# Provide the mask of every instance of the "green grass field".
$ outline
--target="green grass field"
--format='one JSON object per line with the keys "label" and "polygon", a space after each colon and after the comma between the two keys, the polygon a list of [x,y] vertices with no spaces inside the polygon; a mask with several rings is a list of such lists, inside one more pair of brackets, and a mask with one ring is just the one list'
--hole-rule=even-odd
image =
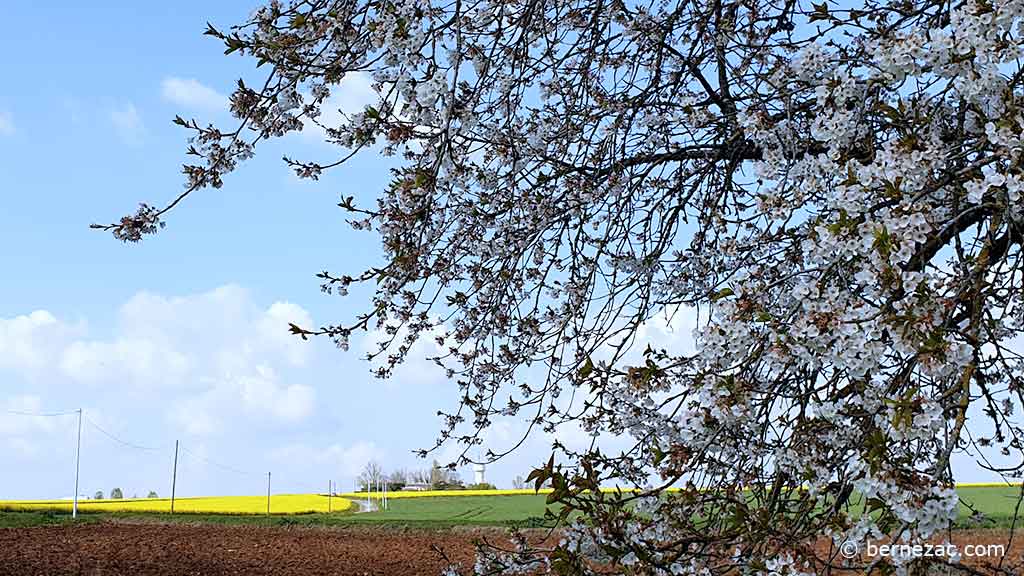
{"label": "green grass field", "polygon": [[1021,498],[1022,490],[1020,486],[1014,487],[961,487],[957,489],[961,501],[960,508],[960,523],[970,525],[969,518],[973,509],[983,514],[986,518],[982,526],[994,525],[1000,527],[1007,527],[1012,526],[1015,514],[1021,515],[1017,522],[1018,527],[1024,519],[1024,504],[1022,504],[1020,511],[1016,511],[1017,502]]}
{"label": "green grass field", "polygon": [[[131,512],[88,512],[80,515],[79,522],[125,519],[142,521],[197,522],[228,524],[300,526],[337,526],[382,525],[421,527],[486,526],[503,526],[507,525],[538,526],[543,524],[546,495],[459,496],[441,497],[397,498],[389,500],[389,510],[364,513],[324,514],[317,513],[290,515],[252,515],[180,514],[173,516],[166,514]],[[961,527],[1007,527],[1012,526],[1016,504],[1021,492],[1021,487],[962,487],[958,489],[961,499],[961,517],[958,523]],[[70,522],[70,514],[62,511],[2,511],[0,515],[0,527],[13,527]],[[984,514],[984,520],[970,519],[972,508]]]}
{"label": "green grass field", "polygon": [[350,515],[345,520],[350,523],[376,523],[451,525],[503,525],[515,523],[530,524],[539,522],[545,514],[547,495],[502,495],[500,496],[461,496],[395,499],[389,500],[388,510]]}

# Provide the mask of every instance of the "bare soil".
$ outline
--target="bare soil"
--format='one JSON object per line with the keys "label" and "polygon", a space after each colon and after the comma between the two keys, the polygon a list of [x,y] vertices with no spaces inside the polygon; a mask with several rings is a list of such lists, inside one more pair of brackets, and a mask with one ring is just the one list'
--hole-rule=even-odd
{"label": "bare soil", "polygon": [[[445,557],[468,568],[474,561],[474,542],[482,538],[505,544],[506,530],[485,528],[413,529],[382,527],[311,528],[106,522],[89,524],[0,529],[0,576],[215,576],[228,575],[263,576],[396,576],[439,575],[447,565]],[[1000,557],[962,558],[970,573],[999,575],[1024,574],[1024,534],[1017,534]],[[862,573],[870,558],[845,559],[825,541],[816,544],[818,558],[831,558],[837,574]],[[955,532],[951,540],[962,548],[966,544],[1008,544],[1008,530],[972,530]]]}
{"label": "bare soil", "polygon": [[491,530],[403,530],[379,528],[311,529],[238,526],[99,523],[95,524],[0,529],[0,575],[9,576],[115,576],[174,576],[267,575],[283,576],[400,575],[439,575],[447,564],[434,547],[440,549],[452,560],[471,567],[474,557],[473,541],[483,536],[500,538],[504,532]]}

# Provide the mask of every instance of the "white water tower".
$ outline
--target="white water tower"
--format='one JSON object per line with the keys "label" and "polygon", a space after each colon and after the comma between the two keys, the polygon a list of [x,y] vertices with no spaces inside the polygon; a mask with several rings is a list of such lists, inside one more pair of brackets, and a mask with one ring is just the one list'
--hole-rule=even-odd
{"label": "white water tower", "polygon": [[475,464],[473,468],[475,479],[475,484],[481,484],[485,483],[485,465],[481,463],[479,464]]}

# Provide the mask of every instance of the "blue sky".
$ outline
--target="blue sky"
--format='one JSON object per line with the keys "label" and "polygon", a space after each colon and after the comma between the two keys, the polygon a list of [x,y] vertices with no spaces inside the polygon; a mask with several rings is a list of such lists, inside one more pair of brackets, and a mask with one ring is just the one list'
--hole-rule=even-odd
{"label": "blue sky", "polygon": [[[439,424],[435,410],[452,405],[456,392],[426,363],[413,364],[393,382],[375,381],[359,358],[364,342],[345,355],[325,341],[305,345],[287,334],[287,321],[314,324],[351,318],[360,295],[345,299],[322,296],[314,274],[324,269],[347,272],[361,269],[380,255],[374,237],[349,230],[335,204],[341,194],[370,198],[388,178],[384,161],[368,156],[313,185],[296,179],[281,161],[282,151],[304,158],[331,158],[335,152],[308,133],[263,147],[256,159],[228,178],[224,189],[202,192],[175,212],[163,234],[129,247],[87,227],[91,223],[113,221],[142,202],[163,203],[181,190],[186,133],[170,123],[175,114],[207,121],[229,121],[222,102],[238,77],[256,78],[248,60],[224,56],[218,42],[201,34],[207,21],[224,28],[247,17],[256,2],[142,4],[125,2],[93,7],[74,4],[9,6],[9,21],[22,23],[0,38],[3,53],[24,55],[5,61],[6,89],[0,93],[0,189],[4,190],[0,222],[6,273],[0,288],[0,410],[55,411],[84,407],[89,418],[83,432],[82,493],[120,486],[127,493],[168,490],[171,448],[176,438],[194,454],[251,474],[238,474],[184,454],[180,493],[260,493],[265,470],[275,471],[275,491],[314,490],[333,478],[345,487],[369,457],[389,468],[425,466],[409,452],[431,444]],[[13,458],[15,474],[0,474],[0,497],[63,497],[71,494],[74,417],[33,418],[0,413],[0,447]],[[506,485],[540,456],[539,450],[493,470],[493,479]],[[340,106],[358,106],[367,88],[355,84],[337,98]],[[159,451],[138,450],[112,441],[89,422],[123,440]]]}
{"label": "blue sky", "polygon": [[[307,325],[351,319],[361,301],[359,292],[346,299],[321,295],[315,272],[356,272],[380,257],[375,237],[350,230],[335,205],[342,194],[371,199],[388,179],[386,161],[367,154],[316,183],[298,181],[280,160],[284,151],[297,158],[329,160],[337,152],[306,133],[266,145],[219,190],[204,190],[174,212],[162,234],[128,247],[87,225],[113,221],[145,201],[159,205],[181,190],[186,133],[171,123],[174,115],[227,123],[224,100],[238,77],[258,78],[247,59],[223,56],[219,43],[201,34],[208,20],[223,29],[246,18],[257,2],[123,3],[14,4],[5,8],[10,25],[0,44],[5,60],[5,89],[0,94],[0,230],[5,272],[0,288],[0,444],[7,472],[0,474],[0,498],[66,497],[72,494],[75,417],[28,417],[9,413],[85,409],[81,493],[121,487],[125,493],[168,492],[174,440],[183,444],[178,484],[180,495],[261,493],[267,470],[274,473],[276,492],[317,491],[331,478],[347,489],[367,459],[377,459],[386,469],[425,467],[410,451],[431,445],[440,424],[435,411],[453,406],[458,392],[430,363],[414,360],[388,382],[375,381],[359,357],[369,344],[357,341],[346,355],[324,341],[304,344],[286,334],[288,321]],[[547,457],[549,437],[539,436],[488,471],[488,478],[503,487]],[[654,325],[645,337],[665,345],[690,346],[689,330],[682,326]],[[501,422],[486,439],[497,451],[517,440],[521,423]],[[366,85],[353,80],[334,100],[342,108],[358,108],[368,95]],[[571,430],[560,437],[572,446],[588,441],[585,434]],[[967,480],[986,479],[966,464]],[[429,343],[415,353],[430,353]]]}

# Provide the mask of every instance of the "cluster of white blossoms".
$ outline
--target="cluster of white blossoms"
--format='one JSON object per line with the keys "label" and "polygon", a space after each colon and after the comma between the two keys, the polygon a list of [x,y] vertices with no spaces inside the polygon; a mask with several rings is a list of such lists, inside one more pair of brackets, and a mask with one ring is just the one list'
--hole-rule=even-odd
{"label": "cluster of white blossoms", "polygon": [[[757,163],[757,173],[774,188],[758,194],[770,199],[763,208],[765,234],[783,220],[808,229],[797,262],[777,262],[778,273],[764,281],[732,282],[729,296],[713,304],[712,323],[700,331],[701,358],[711,366],[743,373],[759,343],[769,342],[770,353],[761,357],[765,370],[781,373],[795,365],[820,372],[822,379],[862,388],[858,395],[817,404],[816,415],[831,426],[853,425],[859,420],[842,416],[868,410],[887,448],[888,460],[900,453],[915,457],[903,465],[844,466],[834,460],[831,478],[821,476],[820,462],[809,453],[807,474],[816,489],[839,473],[850,479],[865,498],[877,498],[916,535],[928,536],[956,518],[957,493],[943,486],[944,455],[959,439],[941,439],[949,424],[946,388],[974,370],[979,346],[949,323],[949,312],[962,292],[964,268],[931,262],[952,235],[939,242],[935,239],[969,215],[970,205],[992,204],[1011,213],[1019,213],[1020,175],[1006,170],[1021,161],[1019,137],[1023,123],[1007,119],[1007,82],[999,66],[1019,56],[1022,2],[997,2],[989,6],[969,1],[952,9],[948,27],[915,29],[873,43],[871,67],[851,68],[820,44],[807,45],[791,62],[793,75],[812,84],[820,110],[809,129],[811,137],[828,145],[829,151],[796,160],[783,145]],[[978,157],[980,178],[944,183],[954,151],[963,142],[950,142],[943,132],[952,110],[945,103],[960,98],[977,104],[974,126],[988,126],[982,134],[994,150]],[[867,106],[917,118],[913,135],[879,141],[869,157],[842,157],[869,130]],[[916,110],[900,110],[881,97],[892,85],[913,77],[922,84],[933,78],[955,79],[952,83],[937,80],[915,100]],[[917,370],[903,400],[894,397],[893,380],[912,361]],[[778,129],[760,120],[744,124],[759,144],[768,145]],[[820,435],[841,454],[871,449],[847,442],[843,435]],[[782,450],[785,469],[801,469],[801,456],[798,451]],[[800,201],[781,209],[776,198],[795,197],[815,197],[813,208]],[[913,482],[901,482],[899,470],[910,463],[916,471]],[[964,318],[956,328],[968,328],[970,319]],[[902,99],[897,90],[885,97]],[[919,444],[932,449],[922,454]],[[858,453],[850,462],[862,462]]]}
{"label": "cluster of white blossoms", "polygon": [[[204,161],[186,168],[189,191],[214,185],[252,153],[252,143],[325,121],[320,109],[353,71],[371,74],[380,101],[324,127],[329,141],[344,148],[335,162],[289,162],[301,177],[316,178],[377,143],[401,161],[378,199],[341,197],[354,228],[380,235],[384,262],[358,275],[320,274],[326,291],[348,292],[353,284],[372,283],[372,306],[348,324],[295,332],[326,335],[345,348],[353,331],[381,331],[382,377],[406,357],[418,336],[435,338],[460,401],[459,410],[444,414],[440,440],[476,447],[481,431],[499,418],[521,417],[545,432],[572,420],[593,436],[633,439],[633,448],[614,454],[555,446],[559,462],[541,470],[555,487],[554,500],[589,517],[572,525],[559,549],[481,553],[480,573],[793,574],[830,572],[833,563],[800,544],[823,536],[858,542],[883,535],[907,542],[930,536],[956,519],[950,455],[986,448],[1019,454],[1024,435],[1013,415],[1022,369],[1020,356],[1006,345],[1024,329],[1021,262],[1024,173],[1024,77],[1018,63],[1024,44],[1024,0],[864,2],[857,5],[659,0],[652,3],[386,0],[382,2],[273,2],[230,33],[211,32],[234,50],[272,64],[270,78],[260,91],[239,83],[230,107],[242,126],[230,133],[178,122],[196,133],[193,152]],[[667,309],[700,310],[695,354],[652,346],[639,362],[625,360],[644,322]],[[148,207],[108,228],[127,241],[155,231],[165,210]],[[632,484],[639,493],[616,500],[593,490],[603,482]],[[983,437],[967,432],[969,408],[990,419]]]}
{"label": "cluster of white blossoms", "polygon": [[[749,139],[766,148],[754,171],[771,186],[756,193],[766,235],[783,221],[809,229],[800,246],[799,262],[772,262],[777,273],[766,278],[734,278],[726,295],[713,302],[712,322],[697,332],[701,365],[723,374],[745,374],[753,359],[751,353],[767,342],[768,352],[756,358],[765,374],[784,374],[796,364],[861,390],[816,404],[816,418],[828,423],[829,432],[817,432],[822,443],[804,451],[783,447],[776,453],[778,466],[808,480],[811,493],[820,493],[827,483],[846,477],[864,498],[878,498],[907,529],[906,538],[927,537],[957,518],[957,494],[945,484],[943,458],[959,440],[942,438],[950,425],[947,387],[976,370],[978,343],[949,326],[949,313],[962,289],[964,268],[931,261],[952,235],[937,243],[936,237],[970,215],[970,205],[995,204],[996,210],[1019,216],[1021,176],[1006,170],[1021,161],[1019,139],[1024,122],[1006,119],[1007,85],[997,66],[1017,57],[1021,42],[1021,2],[1006,2],[987,7],[972,2],[953,8],[948,28],[923,28],[872,47],[873,65],[886,76],[848,68],[821,44],[809,44],[790,62],[793,76],[812,83],[817,104],[822,107],[810,127],[811,137],[828,145],[828,150],[793,160],[792,127],[769,123],[767,115],[747,111],[739,117]],[[878,142],[869,159],[844,157],[843,150],[872,130],[864,107],[892,106],[876,94],[887,92],[884,84],[916,76],[956,79],[950,86],[937,81],[933,101],[920,97],[917,110],[891,112],[918,116],[913,142],[896,136]],[[676,414],[678,442],[695,450],[714,450],[703,443],[717,432],[706,425],[733,426],[735,420],[757,422],[756,406],[706,379],[693,393],[699,416],[689,409]],[[993,149],[979,164],[978,178],[944,183],[955,145],[942,132],[952,113],[946,102],[957,97],[974,102],[989,116],[973,119]],[[868,414],[886,449],[887,459],[863,466],[862,452],[875,450],[836,431],[862,424]],[[913,360],[916,388],[893,389],[893,379]],[[645,434],[653,430],[649,417],[627,402],[629,417]],[[864,538],[873,522],[866,514],[845,537]],[[900,478],[908,464],[915,479],[907,483]],[[964,317],[957,328],[968,328],[970,319]],[[722,256],[732,255],[722,240]],[[735,270],[722,258],[721,269]],[[815,198],[810,210],[806,198]]]}
{"label": "cluster of white blossoms", "polygon": [[[854,480],[854,486],[865,500],[875,498],[884,501],[904,525],[913,529],[899,532],[897,536],[901,539],[915,541],[928,538],[937,532],[946,528],[958,515],[959,500],[955,489],[941,486],[930,486],[918,491],[907,490],[870,474],[865,474]],[[851,530],[844,535],[847,540],[862,541],[869,537],[877,539],[883,535],[869,513],[865,513]],[[851,470],[863,470],[868,467],[862,460],[856,458],[851,461]]]}

